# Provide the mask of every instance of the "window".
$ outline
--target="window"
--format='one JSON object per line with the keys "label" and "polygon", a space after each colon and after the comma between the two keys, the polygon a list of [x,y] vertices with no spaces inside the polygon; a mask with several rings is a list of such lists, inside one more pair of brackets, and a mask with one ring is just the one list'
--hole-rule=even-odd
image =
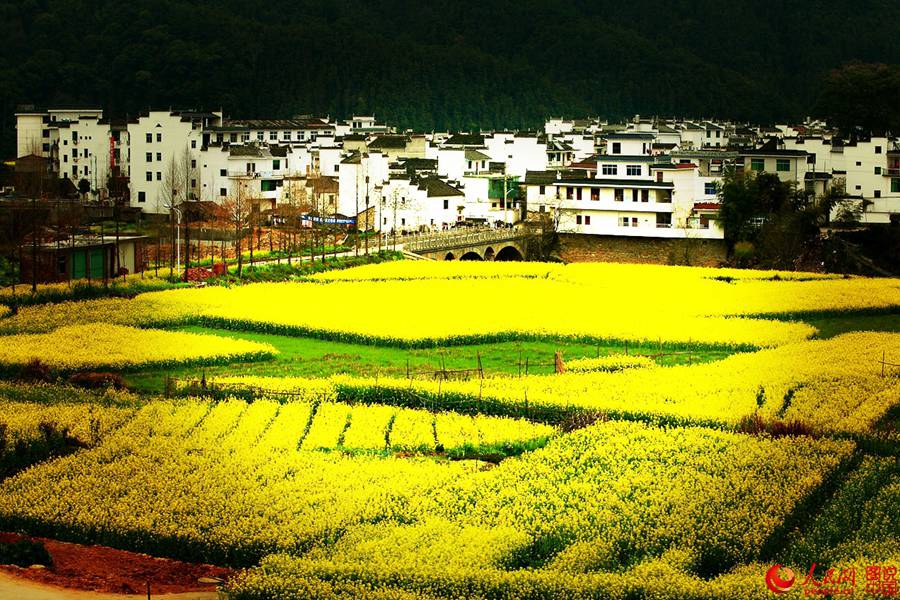
{"label": "window", "polygon": [[621,154],[621,143],[619,142],[613,142],[612,147],[612,154]]}
{"label": "window", "polygon": [[232,133],[230,134],[229,135],[229,141],[232,142],[237,142],[237,135],[236,133]]}
{"label": "window", "polygon": [[261,142],[264,141],[264,133],[263,131],[259,131],[258,133],[257,131],[257,141]]}
{"label": "window", "polygon": [[197,164],[195,159],[192,159],[191,162],[191,167],[192,169],[196,169]]}
{"label": "window", "polygon": [[539,188],[539,195],[544,195],[545,193],[545,187],[544,185],[540,185]]}
{"label": "window", "polygon": [[877,167],[877,165],[874,169],[874,174],[877,175],[881,175],[882,171],[881,167]]}
{"label": "window", "polygon": [[220,169],[219,174],[221,176],[227,176],[227,170],[225,169]]}
{"label": "window", "polygon": [[857,161],[855,164],[857,167],[862,166],[862,165],[861,161]]}
{"label": "window", "polygon": [[280,168],[280,159],[277,159],[273,160],[273,170],[279,170]]}
{"label": "window", "polygon": [[276,131],[272,131],[269,133],[269,137],[270,141],[277,141],[277,133]]}
{"label": "window", "polygon": [[197,184],[196,179],[192,179],[191,182],[191,186],[192,188],[196,188]]}
{"label": "window", "polygon": [[645,202],[643,203],[649,202],[649,191],[648,189],[645,189],[641,190],[641,202]]}
{"label": "window", "polygon": [[591,200],[594,201],[599,201],[600,197],[600,192],[599,188],[591,188]]}
{"label": "window", "polygon": [[704,185],[704,193],[709,196],[717,194],[717,187],[715,182],[706,182]]}
{"label": "window", "polygon": [[152,143],[152,133],[146,133],[146,143]]}
{"label": "window", "polygon": [[577,225],[581,225],[582,223],[582,217],[581,215],[577,215],[576,218],[576,223]]}
{"label": "window", "polygon": [[627,217],[620,217],[619,222],[620,226],[624,227],[628,227],[629,225],[629,218]]}
{"label": "window", "polygon": [[161,181],[161,172],[156,172],[156,179],[157,181]]}
{"label": "window", "polygon": [[881,196],[881,191],[879,190],[874,190],[874,198],[880,198]]}
{"label": "window", "polygon": [[401,218],[401,225],[404,226],[405,226],[405,218]]}
{"label": "window", "polygon": [[153,155],[151,152],[147,152],[146,155],[146,162],[152,162],[153,156]]}
{"label": "window", "polygon": [[283,138],[283,140],[287,141],[291,139],[291,132],[289,131],[284,131],[282,136]]}
{"label": "window", "polygon": [[260,188],[262,192],[271,192],[276,191],[276,180],[262,180],[261,183],[261,188]]}
{"label": "window", "polygon": [[620,188],[616,188],[615,190],[614,188],[614,200],[618,202],[620,202],[624,201],[624,190]]}
{"label": "window", "polygon": [[581,201],[583,198],[583,189],[581,188],[577,188],[576,190],[577,196],[577,200]]}
{"label": "window", "polygon": [[632,220],[632,227],[637,227],[638,225],[638,218],[636,217],[632,217],[631,222]]}
{"label": "window", "polygon": [[584,218],[584,224],[586,225],[590,225],[591,223],[591,217],[588,215],[587,214]]}
{"label": "window", "polygon": [[227,196],[227,192],[226,188],[220,188],[219,193],[220,196],[223,197]]}
{"label": "window", "polygon": [[641,176],[641,165],[626,165],[626,174],[629,176]]}
{"label": "window", "polygon": [[756,171],[763,171],[765,167],[765,163],[764,159],[760,158],[751,158],[751,170]]}
{"label": "window", "polygon": [[443,207],[446,211],[449,207],[449,200],[445,199],[444,201],[443,199]]}
{"label": "window", "polygon": [[159,162],[163,161],[162,160],[162,154],[159,152],[157,152],[156,155],[156,160]]}
{"label": "window", "polygon": [[136,200],[140,203],[144,203],[146,200],[146,194],[144,191],[140,191],[139,193],[138,191],[138,200]]}
{"label": "window", "polygon": [[196,149],[196,140],[191,140],[191,147],[192,149]]}
{"label": "window", "polygon": [[573,199],[573,189],[575,188],[570,187],[566,187],[566,199],[570,200]]}
{"label": "window", "polygon": [[790,171],[790,161],[787,159],[777,159],[776,164],[776,170],[779,172],[786,172]]}
{"label": "window", "polygon": [[882,147],[880,146],[875,146],[875,154],[881,154],[882,152]]}
{"label": "window", "polygon": [[631,190],[632,194],[632,199],[631,197],[632,202],[638,202],[638,191],[637,189],[633,189]]}
{"label": "window", "polygon": [[162,140],[162,135],[161,133],[157,133],[156,136],[156,140],[157,142],[161,142]]}
{"label": "window", "polygon": [[153,176],[152,172],[146,172],[146,181],[148,181],[148,182],[153,180]]}
{"label": "window", "polygon": [[710,138],[711,136],[711,130],[706,130],[706,138]]}
{"label": "window", "polygon": [[603,164],[602,167],[602,175],[617,175],[618,169],[618,165]]}
{"label": "window", "polygon": [[895,179],[891,179],[891,191],[892,193],[896,193],[900,192],[900,179],[894,178]]}

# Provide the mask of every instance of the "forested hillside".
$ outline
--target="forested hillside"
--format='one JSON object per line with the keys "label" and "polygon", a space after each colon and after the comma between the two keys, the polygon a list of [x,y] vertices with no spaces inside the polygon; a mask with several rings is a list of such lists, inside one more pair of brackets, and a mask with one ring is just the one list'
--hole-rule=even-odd
{"label": "forested hillside", "polygon": [[402,126],[422,128],[515,127],[538,125],[547,115],[683,114],[733,117],[761,121],[802,116],[812,109],[827,71],[850,61],[900,63],[900,3],[884,0],[801,2],[630,1],[480,0],[476,2],[426,2],[401,0],[154,0],[29,0],[0,2],[0,93],[3,153],[10,151],[14,136],[12,113],[17,102],[91,102],[123,116],[152,106],[223,107],[229,115],[283,117],[298,113],[325,113],[340,116],[370,111]]}

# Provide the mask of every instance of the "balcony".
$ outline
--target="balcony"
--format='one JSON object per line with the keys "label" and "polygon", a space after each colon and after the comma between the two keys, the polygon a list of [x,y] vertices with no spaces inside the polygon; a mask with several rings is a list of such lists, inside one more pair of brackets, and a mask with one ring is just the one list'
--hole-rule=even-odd
{"label": "balcony", "polygon": [[900,167],[889,167],[882,169],[882,175],[886,177],[900,177]]}

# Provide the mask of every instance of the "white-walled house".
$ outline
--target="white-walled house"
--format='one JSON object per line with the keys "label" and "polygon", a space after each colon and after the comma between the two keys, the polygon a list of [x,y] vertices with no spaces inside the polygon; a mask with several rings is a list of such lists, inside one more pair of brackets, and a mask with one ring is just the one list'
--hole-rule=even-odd
{"label": "white-walled house", "polygon": [[861,211],[860,220],[864,223],[889,223],[892,214],[900,214],[900,153],[896,149],[893,141],[883,135],[865,139],[847,141],[831,137],[797,138],[784,137],[783,144],[786,150],[807,152],[810,169],[806,176],[807,189],[821,193],[827,189],[842,187],[848,197],[859,199]]}
{"label": "white-walled house", "polygon": [[188,111],[184,112],[174,112],[166,110],[153,110],[142,115],[128,124],[130,147],[130,205],[152,213],[162,214],[171,211],[167,204],[172,193],[167,190],[167,180],[171,179],[170,173],[174,170],[177,179],[183,179],[188,172],[187,190],[179,189],[180,201],[184,199],[199,199],[202,187],[200,183],[200,151],[203,145],[204,129],[218,122],[219,114]]}
{"label": "white-walled house", "polygon": [[376,205],[378,193],[377,189],[388,181],[389,175],[389,161],[386,155],[377,151],[366,153],[354,152],[343,158],[339,165],[338,178],[339,196],[337,213],[348,216],[355,215],[365,210],[367,206]]}
{"label": "white-walled house", "polygon": [[393,176],[379,189],[379,200],[376,215],[381,231],[389,234],[393,232],[437,231],[449,228],[465,218],[465,196],[462,190],[437,176],[414,178],[402,176]]}

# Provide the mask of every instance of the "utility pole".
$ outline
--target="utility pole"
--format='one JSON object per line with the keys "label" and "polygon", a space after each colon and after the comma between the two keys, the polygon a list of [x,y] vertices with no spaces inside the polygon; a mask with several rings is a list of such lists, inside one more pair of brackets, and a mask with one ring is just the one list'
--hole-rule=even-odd
{"label": "utility pole", "polygon": [[366,207],[365,214],[365,235],[366,233],[365,242],[365,255],[368,256],[369,254],[369,242],[368,238],[369,222],[369,177],[367,174],[365,177],[366,192],[365,195],[365,203]]}

